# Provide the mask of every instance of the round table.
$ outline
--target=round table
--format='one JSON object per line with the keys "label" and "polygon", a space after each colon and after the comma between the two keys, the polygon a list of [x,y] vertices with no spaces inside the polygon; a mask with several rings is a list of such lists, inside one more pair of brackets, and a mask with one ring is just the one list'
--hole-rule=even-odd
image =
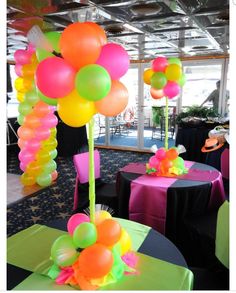
{"label": "round table", "polygon": [[[188,290],[192,288],[193,278],[191,271],[188,270],[186,262],[183,256],[174,244],[161,234],[149,227],[141,224],[123,219],[115,218],[130,235],[133,243],[132,247],[134,251],[137,251],[138,259],[138,269],[141,275],[124,278],[126,280],[117,283],[108,285],[103,288],[106,290],[122,290],[127,289],[138,290],[166,290]],[[55,282],[49,278],[40,274],[40,265],[45,270],[45,265],[49,260],[51,243],[60,235],[66,231],[67,220],[59,219],[45,225],[34,225],[8,238],[7,248],[8,246],[8,268],[7,272],[8,290],[14,289],[17,290],[73,290],[73,288],[65,285],[60,286],[55,284]]]}
{"label": "round table", "polygon": [[152,176],[145,174],[145,164],[135,163],[131,163],[120,170],[117,174],[116,184],[119,201],[119,209],[118,216],[124,218],[139,222],[148,225],[157,230],[166,236],[180,248],[184,250],[183,246],[187,241],[184,228],[184,220],[192,216],[201,215],[205,214],[210,210],[217,210],[225,199],[221,173],[213,167],[204,164],[193,162],[184,162],[189,164],[189,174],[172,178]]}

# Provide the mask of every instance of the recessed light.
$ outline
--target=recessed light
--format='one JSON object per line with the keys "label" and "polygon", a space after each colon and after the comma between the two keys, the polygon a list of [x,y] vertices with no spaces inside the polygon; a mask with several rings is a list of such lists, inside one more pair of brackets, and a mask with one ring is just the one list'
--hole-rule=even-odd
{"label": "recessed light", "polygon": [[130,10],[136,15],[142,15],[146,16],[153,15],[159,13],[162,9],[162,8],[159,4],[155,3],[144,3],[142,4],[136,4],[131,6]]}

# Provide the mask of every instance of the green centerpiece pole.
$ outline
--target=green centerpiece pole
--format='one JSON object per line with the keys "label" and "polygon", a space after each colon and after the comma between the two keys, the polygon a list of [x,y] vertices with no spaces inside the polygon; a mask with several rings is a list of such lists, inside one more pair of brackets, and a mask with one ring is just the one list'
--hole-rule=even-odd
{"label": "green centerpiece pole", "polygon": [[166,101],[165,114],[165,149],[168,150],[168,97],[165,97]]}
{"label": "green centerpiece pole", "polygon": [[94,223],[95,221],[95,180],[94,161],[94,119],[92,118],[89,122],[89,200],[90,218],[90,222]]}

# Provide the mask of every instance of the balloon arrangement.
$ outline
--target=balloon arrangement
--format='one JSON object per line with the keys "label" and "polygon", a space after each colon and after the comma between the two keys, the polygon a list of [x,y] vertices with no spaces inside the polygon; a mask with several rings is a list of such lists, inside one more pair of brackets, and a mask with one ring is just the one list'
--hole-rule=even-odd
{"label": "balloon arrangement", "polygon": [[187,170],[184,166],[184,161],[179,155],[177,148],[172,148],[168,149],[168,99],[172,99],[177,96],[180,92],[181,87],[183,87],[186,81],[186,77],[182,70],[182,66],[180,58],[168,58],[160,56],[153,60],[152,64],[152,68],[145,70],[143,75],[143,79],[146,84],[151,85],[150,93],[153,99],[160,99],[164,97],[166,98],[165,116],[165,148],[161,148],[156,151],[155,155],[150,158],[149,162],[146,166],[147,170],[147,174],[157,175],[164,176],[162,175],[168,176],[179,175],[187,172]]}
{"label": "balloon arrangement", "polygon": [[21,125],[17,132],[19,137],[18,144],[20,151],[18,156],[20,161],[20,168],[24,173],[20,176],[21,183],[25,186],[30,186],[36,183],[41,186],[46,186],[50,185],[52,181],[56,179],[58,175],[56,169],[57,166],[54,160],[57,155],[56,146],[57,148],[56,132],[57,118],[53,113],[54,109],[42,100],[36,90],[34,82],[34,76],[38,63],[34,47],[30,44],[26,50],[17,50],[14,55],[15,63],[15,71],[18,76],[15,82],[15,87],[17,91],[17,98],[19,102],[18,110],[19,114],[17,118],[19,124]]}
{"label": "balloon arrangement", "polygon": [[95,222],[91,223],[89,218],[86,214],[80,213],[74,214],[69,220],[67,224],[68,233],[58,237],[54,242],[51,248],[51,258],[54,262],[48,273],[51,278],[55,280],[57,284],[69,284],[73,286],[79,285],[80,289],[90,290],[94,290],[102,286],[117,282],[125,274],[137,274],[135,268],[137,261],[137,256],[131,251],[132,245],[130,236],[125,229],[121,227],[119,223],[106,211],[102,210],[96,212],[95,217]]}

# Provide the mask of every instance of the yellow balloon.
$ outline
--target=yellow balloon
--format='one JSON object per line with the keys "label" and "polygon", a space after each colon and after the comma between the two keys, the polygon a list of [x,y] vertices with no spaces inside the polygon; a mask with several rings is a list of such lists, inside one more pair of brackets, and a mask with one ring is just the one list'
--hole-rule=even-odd
{"label": "yellow balloon", "polygon": [[104,210],[99,210],[101,211],[96,211],[95,214],[95,225],[99,225],[100,223],[106,219],[112,218],[111,214]]}
{"label": "yellow balloon", "polygon": [[149,86],[151,83],[151,78],[154,73],[155,72],[151,69],[148,69],[144,71],[143,76],[144,83],[148,84]]}
{"label": "yellow balloon", "polygon": [[64,123],[72,127],[80,127],[88,123],[96,111],[95,107],[94,102],[89,101],[84,99],[78,94],[76,90],[74,90],[68,95],[62,98],[59,98],[57,107],[59,116]]}
{"label": "yellow balloon", "polygon": [[34,75],[36,70],[36,66],[33,64],[25,64],[24,66],[23,64],[22,71],[24,79],[25,77],[30,79],[33,78]]}
{"label": "yellow balloon", "polygon": [[58,143],[56,139],[57,138],[52,137],[51,139],[51,137],[47,140],[46,140],[42,143],[42,147],[44,150],[48,150],[49,151],[53,150],[57,147]]}
{"label": "yellow balloon", "polygon": [[131,251],[132,243],[131,239],[127,231],[123,228],[122,227],[121,235],[120,239],[118,243],[120,244],[121,248],[121,255],[123,255],[129,251],[130,249]]}
{"label": "yellow balloon", "polygon": [[23,173],[20,178],[21,183],[25,186],[31,186],[35,184],[36,182],[35,177],[30,174],[26,173]]}
{"label": "yellow balloon", "polygon": [[17,92],[17,99],[20,103],[24,101],[25,95],[25,94],[21,92]]}
{"label": "yellow balloon", "polygon": [[50,152],[47,150],[41,150],[36,154],[36,158],[37,164],[44,164],[50,160],[51,160]]}
{"label": "yellow balloon", "polygon": [[182,70],[180,66],[176,64],[171,64],[169,65],[168,65],[165,71],[166,77],[169,81],[175,81],[179,80],[182,74]]}
{"label": "yellow balloon", "polygon": [[29,163],[26,168],[26,172],[30,175],[34,177],[38,176],[41,173],[42,169],[42,165],[40,165],[35,161],[30,163]]}
{"label": "yellow balloon", "polygon": [[50,131],[50,138],[55,138],[57,133],[57,128],[55,127],[53,128],[51,128]]}
{"label": "yellow balloon", "polygon": [[18,77],[15,81],[15,89],[19,92],[24,93],[29,91],[32,87],[32,81],[31,79]]}

